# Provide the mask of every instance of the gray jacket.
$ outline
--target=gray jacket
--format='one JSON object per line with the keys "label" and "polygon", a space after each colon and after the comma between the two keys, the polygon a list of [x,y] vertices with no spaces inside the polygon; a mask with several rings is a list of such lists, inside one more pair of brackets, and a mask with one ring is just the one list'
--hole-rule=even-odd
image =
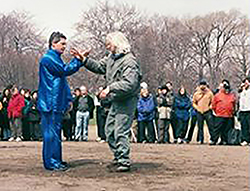
{"label": "gray jacket", "polygon": [[111,100],[116,101],[121,101],[129,97],[138,96],[140,88],[140,82],[141,78],[140,65],[136,61],[135,57],[131,53],[127,53],[129,54],[117,56],[116,58],[111,54],[99,61],[94,60],[89,57],[85,62],[85,67],[92,72],[105,75],[106,77],[107,86],[109,86],[110,90],[109,96]]}

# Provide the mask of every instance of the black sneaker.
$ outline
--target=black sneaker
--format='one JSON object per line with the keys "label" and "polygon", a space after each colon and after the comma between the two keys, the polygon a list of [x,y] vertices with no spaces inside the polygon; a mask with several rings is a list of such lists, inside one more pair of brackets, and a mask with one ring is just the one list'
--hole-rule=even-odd
{"label": "black sneaker", "polygon": [[[58,172],[63,171],[67,171],[69,168],[68,164],[65,162],[63,162],[64,164],[60,164],[58,168],[54,168],[53,171]],[[67,164],[65,164],[65,163],[66,163]]]}
{"label": "black sneaker", "polygon": [[130,171],[130,165],[120,165],[122,164],[118,165],[117,170],[116,168],[116,172],[126,172]]}
{"label": "black sneaker", "polygon": [[69,167],[69,164],[67,162],[63,161],[61,163],[62,166]]}

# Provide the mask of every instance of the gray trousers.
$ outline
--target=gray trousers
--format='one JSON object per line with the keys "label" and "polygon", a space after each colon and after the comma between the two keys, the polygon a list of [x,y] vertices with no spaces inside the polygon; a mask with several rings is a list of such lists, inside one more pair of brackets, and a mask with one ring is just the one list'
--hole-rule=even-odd
{"label": "gray trousers", "polygon": [[119,164],[126,165],[130,165],[130,160],[129,156],[130,152],[130,139],[131,127],[137,103],[137,99],[136,97],[132,97],[132,98],[127,99],[120,102],[116,101],[112,101],[111,107],[108,114],[105,126],[105,131],[107,140],[110,148],[114,155],[114,159],[117,160]]}
{"label": "gray trousers", "polygon": [[22,135],[22,119],[20,118],[11,118],[10,121],[11,137],[18,138],[16,137],[21,137]]}

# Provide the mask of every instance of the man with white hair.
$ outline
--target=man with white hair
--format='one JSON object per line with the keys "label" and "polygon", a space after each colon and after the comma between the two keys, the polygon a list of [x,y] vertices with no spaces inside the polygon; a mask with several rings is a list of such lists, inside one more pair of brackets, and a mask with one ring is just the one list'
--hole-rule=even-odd
{"label": "man with white hair", "polygon": [[86,68],[95,73],[106,75],[106,87],[100,94],[100,98],[103,99],[107,98],[111,101],[111,105],[105,127],[105,132],[109,146],[114,155],[113,165],[116,167],[117,172],[130,171],[130,159],[129,155],[130,151],[130,145],[129,138],[131,131],[131,127],[139,95],[141,75],[140,67],[134,56],[131,52],[129,42],[123,33],[119,32],[114,32],[107,35],[105,45],[110,54],[100,61],[99,62],[90,58],[86,58],[84,63]]}
{"label": "man with white hair", "polygon": [[148,84],[145,82],[143,82],[140,84],[141,88],[142,89],[148,89]]}

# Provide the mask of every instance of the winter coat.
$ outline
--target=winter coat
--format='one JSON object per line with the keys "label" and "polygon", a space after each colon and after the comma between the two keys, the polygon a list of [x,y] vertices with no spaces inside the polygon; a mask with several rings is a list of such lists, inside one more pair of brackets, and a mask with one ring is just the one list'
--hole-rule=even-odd
{"label": "winter coat", "polygon": [[201,88],[197,88],[197,91],[194,93],[193,98],[193,105],[194,109],[195,109],[199,112],[203,114],[204,113],[210,110],[211,109],[211,105],[213,97],[213,94],[211,90],[207,88],[204,90],[199,89]]}
{"label": "winter coat", "polygon": [[105,75],[106,79],[106,84],[109,88],[110,92],[108,94],[110,101],[123,101],[126,99],[131,99],[131,97],[138,97],[139,92],[140,88],[140,82],[141,78],[140,67],[131,52],[127,54],[123,54],[115,55],[111,54],[98,62],[90,58],[85,61],[85,67],[91,71],[97,73]]}
{"label": "winter coat", "polygon": [[167,95],[160,94],[157,99],[158,107],[159,119],[170,119],[171,115],[173,101],[173,99],[174,101],[173,96],[169,97],[171,95],[165,94]]}
{"label": "winter coat", "polygon": [[28,121],[31,122],[39,122],[40,120],[40,114],[37,108],[37,100],[33,99],[31,99],[28,104],[25,111],[27,118]]}
{"label": "winter coat", "polygon": [[81,66],[83,66],[82,61],[76,58],[72,59],[69,64],[65,64],[61,58],[61,54],[56,51],[52,49],[49,49],[46,54],[42,57],[40,61],[39,72],[39,77],[38,100],[38,111],[48,112],[52,111],[59,112],[64,112],[69,108],[69,104],[72,100],[72,96],[70,90],[66,77],[78,71]]}
{"label": "winter coat", "polygon": [[224,89],[221,89],[214,97],[212,103],[212,108],[214,111],[217,117],[222,117],[229,118],[233,117],[234,113],[235,106],[236,102],[236,98],[234,94],[230,92],[228,93],[226,93]]}
{"label": "winter coat", "polygon": [[[88,110],[90,114],[90,119],[93,119],[93,115],[94,109],[95,107],[93,98],[89,95],[88,94],[85,98],[81,96],[80,95],[78,99],[77,100],[77,102],[78,106],[77,104],[77,110],[81,109],[86,108],[87,112]],[[81,99],[85,99],[86,97],[86,102],[87,106],[81,106],[78,104],[85,103],[81,101],[83,100]]]}
{"label": "winter coat", "polygon": [[147,96],[149,97],[140,97],[137,104],[138,120],[139,121],[150,121],[154,119],[155,115],[155,110],[157,106],[155,103],[155,101],[152,95]]}
{"label": "winter coat", "polygon": [[13,95],[10,100],[9,103],[7,110],[8,110],[8,117],[11,118],[21,118],[22,116],[22,110],[25,105],[25,101],[23,95],[22,97],[19,93],[14,95]]}
{"label": "winter coat", "polygon": [[240,94],[239,103],[239,110],[244,112],[246,111],[250,111],[250,86],[248,89],[244,89]]}
{"label": "winter coat", "polygon": [[190,114],[189,111],[191,107],[191,102],[188,96],[184,95],[181,95],[179,94],[175,96],[173,107],[174,108],[175,116],[179,119],[181,119],[185,121],[188,121],[189,119]]}

